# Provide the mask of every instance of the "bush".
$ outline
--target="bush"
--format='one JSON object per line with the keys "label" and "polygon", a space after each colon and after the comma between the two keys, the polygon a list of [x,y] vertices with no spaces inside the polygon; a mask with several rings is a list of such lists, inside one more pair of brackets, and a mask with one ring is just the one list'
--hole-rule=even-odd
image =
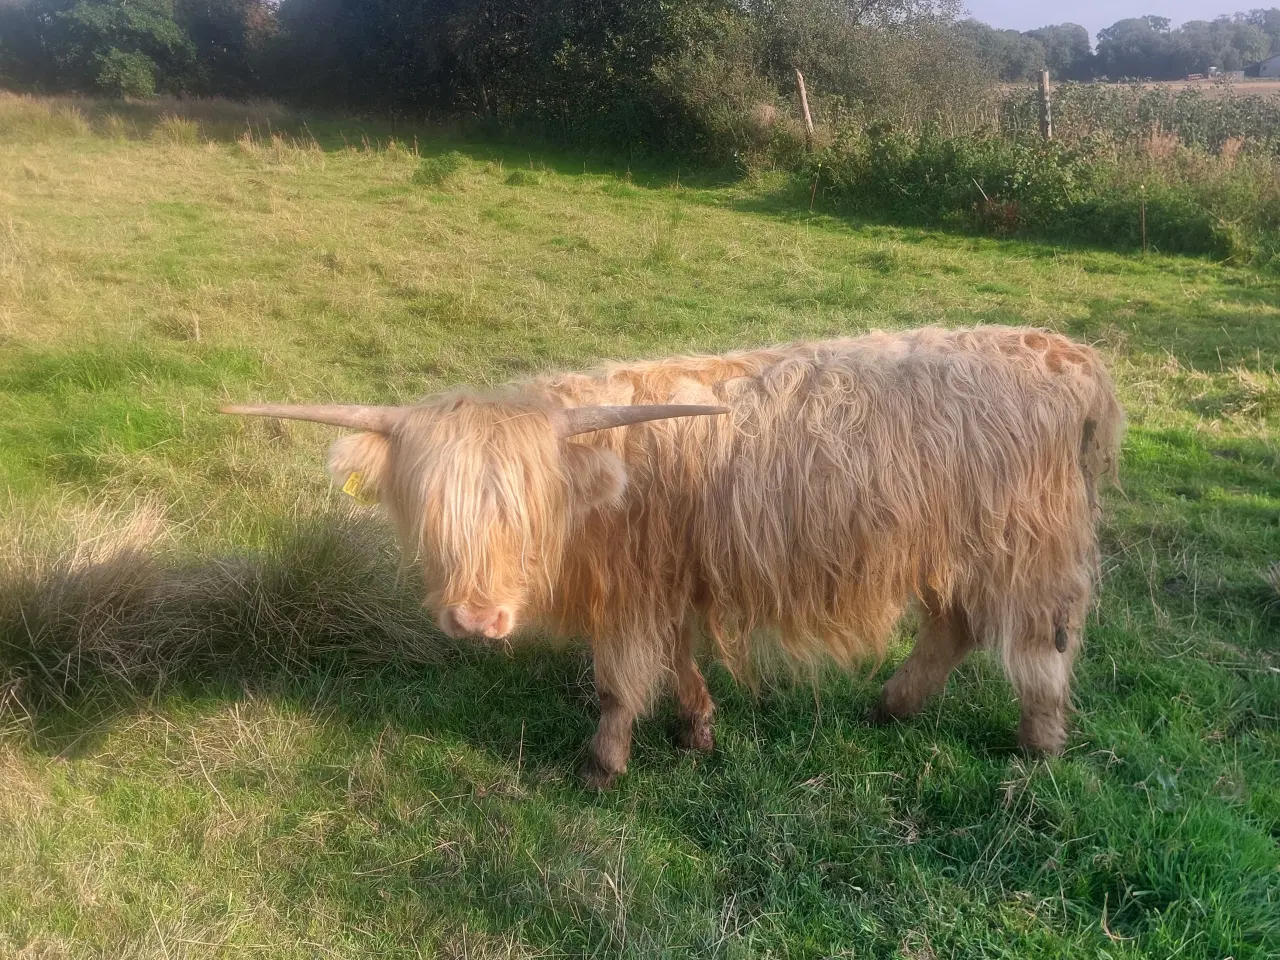
{"label": "bush", "polygon": [[414,183],[422,186],[441,187],[466,164],[466,157],[458,151],[451,151],[438,156],[423,158],[420,163],[412,178]]}
{"label": "bush", "polygon": [[1019,226],[1045,226],[1053,222],[1097,175],[1093,150],[1068,150],[1055,143],[1016,142],[981,136],[940,137],[935,131],[916,136],[873,127],[869,133],[845,138],[820,157],[827,193],[862,210],[914,223],[960,222],[979,204],[1017,204]]}
{"label": "bush", "polygon": [[524,186],[536,186],[542,183],[543,177],[539,171],[533,170],[516,169],[510,172],[506,177],[504,181],[506,185],[519,187]]}
{"label": "bush", "polygon": [[1151,248],[1162,252],[1200,254],[1258,263],[1273,263],[1280,248],[1280,160],[1267,156],[1214,155],[1201,148],[1162,144],[1117,148],[1101,136],[1091,136],[1069,146],[1060,142],[983,136],[943,137],[930,131],[918,136],[878,129],[848,135],[811,161],[803,177],[820,176],[825,196],[847,211],[917,224],[946,224],[986,232],[1023,234],[1123,249]]}

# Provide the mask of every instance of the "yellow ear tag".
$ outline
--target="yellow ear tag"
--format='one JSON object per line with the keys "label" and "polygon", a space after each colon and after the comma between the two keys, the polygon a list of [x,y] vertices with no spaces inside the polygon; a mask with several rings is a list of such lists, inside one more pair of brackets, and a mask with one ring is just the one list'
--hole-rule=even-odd
{"label": "yellow ear tag", "polygon": [[370,499],[362,496],[361,492],[363,485],[363,474],[357,471],[350,474],[342,488],[342,492],[352,497],[359,504],[368,506],[376,504],[376,500]]}

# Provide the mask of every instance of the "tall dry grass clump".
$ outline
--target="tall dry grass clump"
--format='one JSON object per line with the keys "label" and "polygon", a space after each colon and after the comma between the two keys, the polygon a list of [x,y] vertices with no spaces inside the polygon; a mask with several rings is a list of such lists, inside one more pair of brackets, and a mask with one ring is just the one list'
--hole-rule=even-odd
{"label": "tall dry grass clump", "polygon": [[164,97],[143,101],[17,94],[0,91],[0,142],[42,142],[59,138],[99,135],[108,139],[145,138],[168,144],[193,144],[205,139],[234,141],[247,129],[257,138],[268,139],[278,134],[311,140],[303,120],[284,106],[271,101],[239,102],[217,98],[203,99]]}
{"label": "tall dry grass clump", "polygon": [[1243,137],[1236,136],[1225,139],[1219,148],[1218,155],[1225,167],[1234,168],[1237,159],[1247,144]]}
{"label": "tall dry grass clump", "polygon": [[168,97],[146,102],[131,102],[125,106],[125,114],[137,127],[155,131],[184,122],[178,134],[182,135],[194,125],[198,134],[206,138],[224,141],[235,141],[246,129],[259,139],[268,139],[278,133],[311,139],[304,121],[290,109],[273,101],[238,102],[219,98],[176,98]]}
{"label": "tall dry grass clump", "polygon": [[0,91],[0,142],[43,142],[60,138],[89,136],[93,130],[80,105],[70,101],[34,97]]}
{"label": "tall dry grass clump", "polygon": [[1157,163],[1167,163],[1175,157],[1183,146],[1177,134],[1162,128],[1158,125],[1153,125],[1146,136],[1141,142],[1141,149],[1147,158]]}
{"label": "tall dry grass clump", "polygon": [[98,124],[100,135],[107,139],[114,140],[121,140],[128,139],[131,133],[130,125],[126,119],[116,112],[109,112],[102,116]]}
{"label": "tall dry grass clump", "polygon": [[318,656],[339,655],[365,660],[429,662],[440,658],[445,648],[409,584],[401,577],[389,535],[375,520],[349,512],[309,516],[274,537],[260,550],[210,555],[194,554],[154,504],[123,513],[102,509],[75,514],[71,520],[9,522],[0,543],[0,708],[30,705],[71,692],[86,679],[104,677],[132,686],[145,686],[182,672],[206,670],[245,671],[265,666],[295,664]]}
{"label": "tall dry grass clump", "polygon": [[187,146],[199,143],[201,139],[201,128],[199,122],[190,118],[174,114],[165,114],[159,118],[151,132],[152,139],[158,143],[173,146]]}

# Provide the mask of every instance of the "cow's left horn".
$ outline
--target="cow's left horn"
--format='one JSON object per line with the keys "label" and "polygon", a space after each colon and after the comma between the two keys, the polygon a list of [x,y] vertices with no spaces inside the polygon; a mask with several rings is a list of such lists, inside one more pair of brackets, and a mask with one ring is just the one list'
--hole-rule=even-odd
{"label": "cow's left horn", "polygon": [[220,412],[226,414],[294,419],[351,428],[382,432],[388,432],[403,415],[404,408],[388,406],[334,405],[237,405],[220,407]]}
{"label": "cow's left horn", "polygon": [[731,412],[728,407],[666,404],[661,405],[607,406],[595,406],[565,409],[557,412],[557,433],[562,438],[595,431],[661,419],[695,416],[716,416]]}

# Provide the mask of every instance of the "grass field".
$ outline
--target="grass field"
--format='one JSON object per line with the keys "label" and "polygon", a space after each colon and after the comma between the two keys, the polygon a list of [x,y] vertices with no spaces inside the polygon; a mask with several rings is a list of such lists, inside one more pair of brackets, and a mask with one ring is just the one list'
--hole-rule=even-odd
{"label": "grass field", "polygon": [[[1100,957],[1260,958],[1280,956],[1280,577],[1264,575],[1280,558],[1280,299],[1274,278],[1198,260],[1059,249],[834,219],[771,179],[727,184],[475,144],[446,143],[410,134],[312,122],[303,141],[270,135],[282,116],[208,113],[197,123],[88,106],[86,115],[0,98],[0,843],[0,957]],[[446,645],[399,585],[380,522],[329,489],[320,463],[332,430],[229,420],[212,412],[221,400],[402,402],[452,383],[484,384],[592,360],[720,348],[931,322],[1042,324],[1098,344],[1112,365],[1131,419],[1118,490],[1105,497],[1105,577],[1078,671],[1076,728],[1064,758],[1030,762],[1015,751],[1016,706],[997,666],[975,657],[917,722],[875,729],[860,721],[887,673],[745,689],[712,670],[720,748],[708,759],[676,754],[669,707],[640,725],[631,769],[612,794],[589,794],[574,777],[595,722],[588,661],[575,649],[491,654]]]}

